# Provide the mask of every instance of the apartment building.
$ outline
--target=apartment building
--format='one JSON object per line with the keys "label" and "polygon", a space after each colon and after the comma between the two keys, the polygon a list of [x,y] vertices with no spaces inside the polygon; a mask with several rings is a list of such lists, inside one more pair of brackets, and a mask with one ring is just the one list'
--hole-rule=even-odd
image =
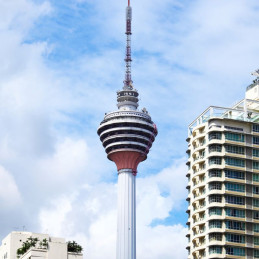
{"label": "apartment building", "polygon": [[[4,238],[0,247],[0,259],[18,259],[16,258],[23,259],[83,259],[82,253],[73,252],[69,252],[68,245],[64,238],[51,237],[47,234],[41,234],[29,232],[22,232],[14,231]],[[18,249],[22,248],[24,242],[33,243],[26,251],[21,251],[21,253],[17,253]]]}
{"label": "apartment building", "polygon": [[187,212],[189,216],[187,224],[189,229],[187,236],[189,241],[187,248],[189,254],[188,258],[194,259],[199,258],[259,258],[259,78],[258,70],[257,77],[251,85],[247,87],[245,98],[230,108],[212,106],[207,109],[192,122],[189,127],[189,134],[187,139],[188,145],[187,153],[189,158],[187,162],[188,170],[187,174],[188,180],[187,188],[188,192],[188,207]]}

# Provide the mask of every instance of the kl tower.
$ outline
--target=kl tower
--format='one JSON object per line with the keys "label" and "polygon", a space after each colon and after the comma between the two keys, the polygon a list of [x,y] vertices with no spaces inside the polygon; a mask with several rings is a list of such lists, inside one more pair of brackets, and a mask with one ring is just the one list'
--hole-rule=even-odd
{"label": "kl tower", "polygon": [[146,159],[153,142],[157,134],[157,129],[146,109],[138,110],[138,92],[133,86],[133,82],[131,78],[131,33],[132,9],[130,5],[130,0],[128,0],[128,5],[126,9],[126,55],[125,59],[126,65],[126,71],[123,89],[117,92],[117,104],[118,110],[106,114],[97,131],[107,154],[108,159],[116,163],[118,174],[118,207],[117,230],[117,259],[136,259],[136,180],[138,164]]}

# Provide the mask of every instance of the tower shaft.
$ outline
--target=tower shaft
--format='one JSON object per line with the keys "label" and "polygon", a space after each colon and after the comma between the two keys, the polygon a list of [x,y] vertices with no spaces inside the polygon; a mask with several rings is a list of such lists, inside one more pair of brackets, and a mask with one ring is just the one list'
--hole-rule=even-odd
{"label": "tower shaft", "polygon": [[118,208],[117,231],[117,259],[136,259],[136,190],[135,192],[136,184],[136,177],[132,169],[122,169],[118,171]]}

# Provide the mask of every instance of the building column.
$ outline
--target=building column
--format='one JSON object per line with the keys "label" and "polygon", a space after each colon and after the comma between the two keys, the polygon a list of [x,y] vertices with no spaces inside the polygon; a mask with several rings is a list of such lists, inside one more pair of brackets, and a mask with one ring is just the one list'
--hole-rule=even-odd
{"label": "building column", "polygon": [[117,259],[136,259],[136,194],[135,190],[136,182],[136,177],[132,169],[122,169],[118,171],[118,207],[117,230]]}

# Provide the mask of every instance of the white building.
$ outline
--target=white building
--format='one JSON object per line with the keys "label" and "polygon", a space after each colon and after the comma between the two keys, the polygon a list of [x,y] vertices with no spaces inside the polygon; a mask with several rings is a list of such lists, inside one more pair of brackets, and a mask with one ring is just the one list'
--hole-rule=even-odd
{"label": "white building", "polygon": [[189,192],[187,199],[189,205],[187,211],[189,218],[187,223],[189,230],[187,236],[189,240],[188,249],[190,259],[208,258],[231,258],[248,259],[259,258],[259,75],[257,71],[257,78],[247,89],[245,98],[231,108],[211,106],[193,121],[189,126],[188,149],[189,158],[187,164],[189,168],[187,175],[188,179],[187,188]]}
{"label": "white building", "polygon": [[[68,252],[68,246],[64,238],[51,237],[47,234],[41,234],[29,232],[11,232],[8,236],[3,239],[0,248],[0,259],[18,259],[16,258],[23,259],[83,259],[83,255],[80,253],[74,253]],[[27,241],[30,238],[37,238],[38,242],[35,246],[30,248],[23,254],[18,257],[17,250],[22,247],[23,243]]]}

